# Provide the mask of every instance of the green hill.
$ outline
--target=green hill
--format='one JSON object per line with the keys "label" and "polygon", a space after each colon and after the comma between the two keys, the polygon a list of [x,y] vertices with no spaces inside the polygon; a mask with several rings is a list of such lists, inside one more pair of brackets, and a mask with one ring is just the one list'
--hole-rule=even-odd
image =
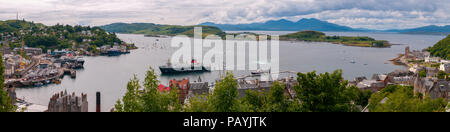
{"label": "green hill", "polygon": [[322,42],[328,42],[337,44],[341,44],[349,46],[368,47],[389,47],[391,46],[388,41],[380,40],[376,40],[372,38],[368,37],[362,37],[336,36],[326,36],[326,34],[321,32],[315,31],[302,31],[300,32],[294,33],[280,36],[280,40],[292,40],[301,41]]}
{"label": "green hill", "polygon": [[433,47],[429,48],[429,50],[432,56],[440,57],[444,59],[449,60],[450,58],[450,35],[448,35],[448,36],[434,45]]}
{"label": "green hill", "polygon": [[109,34],[104,30],[98,27],[80,26],[62,25],[58,24],[53,26],[47,26],[43,24],[25,21],[26,20],[8,20],[6,21],[0,21],[0,41],[2,44],[2,46],[8,46],[12,49],[21,46],[20,42],[23,40],[26,46],[31,47],[42,48],[45,52],[49,49],[63,49],[75,47],[76,48],[82,47],[86,48],[87,46],[92,48],[99,47],[105,45],[111,45],[124,43],[114,34]]}
{"label": "green hill", "polygon": [[45,27],[45,25],[39,23],[29,22],[22,20],[7,20],[5,21],[0,21],[0,33],[5,32],[14,32],[23,29],[30,29],[30,27],[34,28],[38,28]]}
{"label": "green hill", "polygon": [[130,23],[132,24],[124,23],[114,23],[108,25],[100,26],[100,28],[104,29],[109,32],[123,33],[138,34],[143,34],[151,36],[164,35],[170,36],[181,35],[186,35],[190,37],[194,37],[194,27],[202,27],[203,33],[203,37],[214,34],[214,35],[225,36],[226,33],[219,29],[219,28],[208,26],[189,26],[167,25],[162,25],[150,23]]}

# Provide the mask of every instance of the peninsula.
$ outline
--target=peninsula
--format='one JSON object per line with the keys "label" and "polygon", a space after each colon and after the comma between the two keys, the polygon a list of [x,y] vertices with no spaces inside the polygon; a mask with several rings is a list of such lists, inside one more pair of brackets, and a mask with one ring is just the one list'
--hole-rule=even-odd
{"label": "peninsula", "polygon": [[195,36],[194,35],[194,27],[202,27],[203,38],[209,35],[213,35],[224,36],[227,34],[220,29],[216,27],[208,26],[191,26],[169,25],[165,25],[149,23],[115,23],[107,25],[101,26],[99,27],[109,32],[123,33],[136,34],[143,34],[147,36],[168,36],[185,35],[191,37]]}
{"label": "peninsula", "polygon": [[327,42],[335,44],[340,44],[348,46],[367,47],[389,48],[391,45],[388,41],[382,40],[376,40],[372,38],[368,37],[363,37],[357,36],[359,37],[341,36],[326,36],[325,33],[316,31],[302,31],[298,32],[280,36],[280,40],[291,41],[300,41],[321,42]]}

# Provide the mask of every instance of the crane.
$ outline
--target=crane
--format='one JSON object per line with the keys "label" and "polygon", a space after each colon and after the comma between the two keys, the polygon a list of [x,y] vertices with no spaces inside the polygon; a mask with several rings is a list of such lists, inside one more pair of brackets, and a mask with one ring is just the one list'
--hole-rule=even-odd
{"label": "crane", "polygon": [[23,56],[24,42],[22,38],[21,52],[20,55],[21,53],[20,58],[20,70],[24,69],[25,63],[23,60]]}

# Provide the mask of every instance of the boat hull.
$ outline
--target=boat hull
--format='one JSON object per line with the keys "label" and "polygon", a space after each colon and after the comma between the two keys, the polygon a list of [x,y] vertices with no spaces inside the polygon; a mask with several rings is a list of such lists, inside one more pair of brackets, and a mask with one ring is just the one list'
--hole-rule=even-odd
{"label": "boat hull", "polygon": [[172,74],[176,74],[193,73],[210,72],[210,70],[205,67],[188,67],[178,68],[168,67],[162,66],[164,67],[159,67],[160,70],[162,74],[168,75]]}

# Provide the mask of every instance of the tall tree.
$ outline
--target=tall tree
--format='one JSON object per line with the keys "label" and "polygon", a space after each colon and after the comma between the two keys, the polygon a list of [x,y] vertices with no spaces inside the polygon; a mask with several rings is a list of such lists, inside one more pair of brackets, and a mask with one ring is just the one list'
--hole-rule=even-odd
{"label": "tall tree", "polygon": [[239,103],[238,96],[238,91],[237,87],[238,85],[232,73],[227,73],[227,75],[218,83],[217,84],[212,95],[211,100],[211,106],[213,111],[218,112],[238,112],[238,101]]}
{"label": "tall tree", "polygon": [[159,81],[158,81],[153,68],[150,68],[147,72],[143,85],[143,88],[140,84],[136,76],[128,82],[126,95],[123,97],[122,101],[118,100],[115,106],[115,111],[118,112],[174,112],[181,111],[181,105],[178,100],[177,89],[176,87],[172,88],[169,92],[160,92],[158,89]]}
{"label": "tall tree", "polygon": [[301,102],[302,111],[309,112],[344,112],[355,111],[350,98],[346,97],[345,93],[347,82],[343,80],[342,74],[342,70],[337,70],[331,74],[327,73],[317,75],[314,71],[306,74],[298,73],[298,84],[295,88],[297,95],[297,97]]}
{"label": "tall tree", "polygon": [[140,87],[139,81],[135,75],[133,79],[130,80],[127,84],[127,91],[125,95],[122,100],[122,101],[118,100],[116,105],[115,106],[115,111],[118,112],[142,112],[143,110],[143,106],[142,106],[140,90],[141,86]]}
{"label": "tall tree", "polygon": [[446,107],[447,103],[444,99],[440,98],[436,99],[430,99],[428,96],[422,99],[419,97],[414,95],[413,91],[413,87],[409,86],[403,86],[395,85],[393,86],[389,86],[383,90],[378,93],[373,95],[370,100],[369,111],[372,112],[444,112]]}
{"label": "tall tree", "polygon": [[265,106],[269,108],[269,112],[299,112],[300,110],[298,105],[298,101],[294,99],[295,100],[288,100],[288,98],[285,94],[285,87],[278,82],[276,81],[271,87],[269,92],[268,99],[268,104],[270,104],[269,106]]}

